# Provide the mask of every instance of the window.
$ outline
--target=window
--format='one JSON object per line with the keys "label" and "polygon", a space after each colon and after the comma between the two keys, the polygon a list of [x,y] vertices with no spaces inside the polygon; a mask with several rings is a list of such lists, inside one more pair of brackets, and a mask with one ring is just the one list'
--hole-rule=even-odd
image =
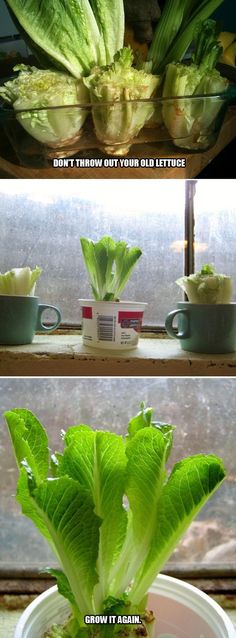
{"label": "window", "polygon": [[[4,60],[4,54],[10,54],[16,56],[20,54],[28,57],[28,51],[27,46],[24,41],[19,34],[19,31],[14,23],[11,18],[8,10],[4,0],[0,0],[0,11],[1,15],[0,32],[0,45],[1,61]],[[13,58],[11,68],[9,64],[9,75],[10,71],[14,65],[14,56]],[[4,76],[5,78],[6,68],[3,70],[5,71]]]}
{"label": "window", "polygon": [[196,270],[200,267],[203,262],[207,262],[214,263],[218,272],[226,273],[230,275],[236,280],[236,263],[235,256],[236,234],[236,214],[235,191],[235,181],[225,180],[213,181],[213,185],[210,192],[207,184],[204,180],[200,180],[197,185],[195,200],[195,216],[196,232],[195,236],[196,256]]}
{"label": "window", "polygon": [[[166,315],[176,302],[181,299],[182,294],[174,281],[184,273],[192,272],[195,257],[196,269],[203,263],[212,262],[222,271],[234,275],[236,267],[234,257],[234,250],[236,234],[236,207],[234,203],[234,181],[197,181],[195,199],[193,181],[185,183],[181,180],[138,180],[134,182],[130,180],[108,180],[105,186],[102,180],[65,180],[28,180],[22,181],[2,180],[0,185],[1,209],[1,231],[0,244],[2,272],[15,267],[40,265],[44,270],[38,284],[37,292],[43,302],[57,305],[61,308],[63,325],[79,325],[81,321],[78,299],[91,296],[87,275],[83,262],[79,240],[82,235],[97,240],[103,235],[110,234],[116,239],[123,239],[133,246],[140,246],[143,253],[121,298],[149,302],[145,314],[146,326],[163,327]],[[195,239],[191,230],[195,221]],[[185,203],[185,189],[188,195]]]}
{"label": "window", "polygon": [[[130,181],[120,183],[116,180],[107,183],[94,181],[92,189],[89,181],[76,182],[40,182],[21,182],[19,187],[15,184],[1,184],[2,232],[1,271],[28,264],[32,266],[39,265],[44,269],[36,291],[44,302],[59,305],[62,311],[63,323],[79,324],[81,320],[78,298],[85,298],[91,295],[80,247],[80,236],[86,236],[96,240],[108,233],[116,239],[123,239],[133,246],[137,245],[142,248],[143,254],[133,273],[122,298],[138,301],[148,301],[148,308],[146,314],[146,323],[161,324],[175,294],[174,279],[183,272],[183,245],[179,248],[178,240],[184,236],[184,183],[173,181],[169,189],[164,182],[157,185],[153,182],[147,181],[135,183],[135,189]],[[17,217],[15,213],[16,207],[18,211]]]}
{"label": "window", "polygon": [[[168,568],[175,572],[184,567],[187,573],[194,570],[198,573],[203,568],[224,574],[235,564],[236,552],[235,534],[236,530],[235,510],[236,494],[235,457],[236,453],[235,434],[235,412],[236,404],[235,379],[168,378],[140,379],[85,379],[51,379],[0,379],[1,406],[3,411],[19,406],[29,408],[37,415],[48,431],[51,450],[60,449],[60,429],[81,422],[99,428],[124,433],[129,419],[137,413],[141,399],[154,407],[157,419],[176,424],[175,443],[171,458],[171,465],[184,456],[199,453],[214,453],[223,458],[227,471],[227,479],[204,508],[171,558]],[[23,568],[31,567],[36,572],[53,561],[48,547],[30,521],[21,515],[15,497],[17,470],[7,431],[2,418],[0,459],[2,482],[0,516],[0,555],[4,564],[20,573]]]}

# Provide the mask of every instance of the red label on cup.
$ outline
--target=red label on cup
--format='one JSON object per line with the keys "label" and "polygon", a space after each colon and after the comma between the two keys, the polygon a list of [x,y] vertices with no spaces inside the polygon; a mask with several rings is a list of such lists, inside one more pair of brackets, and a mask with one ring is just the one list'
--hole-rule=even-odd
{"label": "red label on cup", "polygon": [[122,328],[124,329],[131,328],[140,333],[142,324],[143,312],[131,311],[119,311],[118,316],[118,323],[120,323]]}
{"label": "red label on cup", "polygon": [[88,319],[92,319],[92,307],[87,307],[83,306],[82,309],[82,317]]}

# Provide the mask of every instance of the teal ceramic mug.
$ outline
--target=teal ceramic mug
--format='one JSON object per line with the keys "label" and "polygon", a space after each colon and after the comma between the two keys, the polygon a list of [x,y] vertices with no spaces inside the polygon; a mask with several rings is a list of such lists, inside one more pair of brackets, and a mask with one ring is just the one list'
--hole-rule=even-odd
{"label": "teal ceramic mug", "polygon": [[[39,304],[39,297],[30,296],[0,295],[0,345],[20,345],[32,343],[36,331],[41,331],[46,333],[56,329],[60,323],[61,319],[61,314],[58,308],[54,306],[46,304]],[[43,324],[42,314],[46,310],[53,310],[56,314],[56,319],[54,324],[49,327]]]}
{"label": "teal ceramic mug", "polygon": [[[219,354],[236,352],[236,303],[222,304],[194,304],[187,302],[177,302],[177,308],[169,313],[166,319],[165,325],[167,332],[171,337],[179,339],[182,350],[210,354]],[[174,332],[173,323],[175,317],[178,317],[178,332]]]}

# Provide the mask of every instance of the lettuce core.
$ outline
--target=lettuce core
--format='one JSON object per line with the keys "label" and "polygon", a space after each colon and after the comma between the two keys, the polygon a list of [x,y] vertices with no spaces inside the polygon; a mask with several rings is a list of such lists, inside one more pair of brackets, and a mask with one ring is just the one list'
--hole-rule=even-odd
{"label": "lettuce core", "polygon": [[125,47],[115,54],[113,63],[108,66],[94,68],[89,77],[83,80],[90,91],[90,96],[93,107],[92,112],[96,135],[108,154],[123,155],[128,152],[132,141],[153,114],[154,108],[152,102],[144,101],[151,98],[160,82],[160,78],[144,71],[133,68],[133,54],[130,47]]}
{"label": "lettuce core", "polygon": [[209,304],[227,304],[231,302],[232,298],[232,278],[223,274],[217,274],[212,266],[204,264],[199,272],[178,279],[176,282],[187,295],[190,303]]}
{"label": "lettuce core", "polygon": [[[163,103],[162,113],[164,122],[176,146],[191,149],[205,149],[209,143],[209,137],[211,130],[223,103],[219,98],[219,94],[224,93],[229,85],[228,80],[222,77],[215,66],[221,54],[222,49],[218,42],[218,34],[216,22],[212,20],[208,20],[198,23],[195,34],[195,47],[190,66],[179,62],[170,62],[167,67],[163,91],[163,97],[174,98]],[[183,95],[183,99],[175,99],[176,97],[181,98]]]}
{"label": "lettuce core", "polygon": [[42,268],[36,267],[33,271],[28,267],[21,268],[15,268],[3,274],[0,273],[0,294],[5,295],[21,295],[34,296],[36,283],[42,271]]}

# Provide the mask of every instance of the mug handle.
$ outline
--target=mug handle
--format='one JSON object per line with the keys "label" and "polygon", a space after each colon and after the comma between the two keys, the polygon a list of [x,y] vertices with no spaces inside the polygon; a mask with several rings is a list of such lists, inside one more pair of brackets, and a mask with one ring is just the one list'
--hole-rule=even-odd
{"label": "mug handle", "polygon": [[[56,307],[52,305],[43,304],[39,304],[38,307],[38,313],[36,329],[45,332],[50,332],[56,329],[59,325],[61,321],[61,315],[60,310]],[[48,326],[44,325],[42,320],[42,316],[43,312],[47,309],[51,309],[55,311],[57,317],[55,322],[52,326]]]}
{"label": "mug handle", "polygon": [[[189,335],[189,329],[188,310],[186,309],[178,309],[172,311],[167,315],[165,323],[165,327],[167,332],[170,337],[180,339],[184,339],[188,337]],[[180,314],[182,314],[186,319],[185,326],[183,330],[179,332],[175,333],[173,327],[173,321],[175,317],[176,316]]]}

